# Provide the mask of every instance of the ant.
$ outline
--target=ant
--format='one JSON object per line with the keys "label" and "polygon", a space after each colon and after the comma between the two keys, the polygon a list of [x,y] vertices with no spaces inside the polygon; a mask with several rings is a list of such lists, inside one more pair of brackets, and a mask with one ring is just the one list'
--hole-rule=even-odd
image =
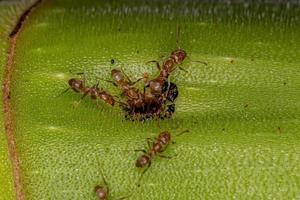
{"label": "ant", "polygon": [[119,87],[122,91],[121,97],[127,97],[129,105],[130,104],[139,107],[143,105],[143,94],[139,92],[140,91],[136,88],[132,86],[143,78],[136,80],[138,81],[132,82],[130,79],[123,71],[117,69],[113,69],[111,72],[111,74],[113,81],[109,81],[107,82],[112,82],[114,85]]}
{"label": "ant", "polygon": [[[164,93],[163,89],[164,89],[170,74],[176,69],[178,65],[181,65],[187,56],[187,55],[186,51],[180,48],[178,42],[178,40],[180,32],[180,28],[178,27],[177,33],[177,37],[176,41],[177,45],[177,49],[171,52],[170,56],[163,62],[162,66],[160,66],[159,62],[154,60],[147,63],[152,62],[156,63],[156,66],[160,73],[159,74],[156,78],[149,81],[148,82],[145,87],[149,87],[150,89],[150,93],[155,96],[160,96]],[[202,61],[195,61],[201,63],[207,65],[207,63]],[[185,71],[184,69],[179,66],[178,68]]]}
{"label": "ant", "polygon": [[[108,200],[109,194],[109,187],[107,182],[102,172],[101,170],[101,173],[102,177],[104,184],[105,185],[99,185],[95,186],[94,191],[95,192],[97,197],[100,199],[98,200]],[[122,197],[116,200],[122,200],[127,198],[130,196],[125,196],[127,197]]]}
{"label": "ant", "polygon": [[71,89],[76,92],[79,93],[83,94],[79,102],[85,97],[90,95],[91,99],[97,100],[97,98],[101,99],[106,103],[114,107],[115,101],[112,95],[102,89],[99,88],[99,83],[96,84],[91,87],[85,85],[85,80],[77,79],[73,78],[68,81],[69,87],[68,89],[63,92],[64,93]]}
{"label": "ant", "polygon": [[[143,171],[142,175],[148,170],[151,165],[152,161],[152,159],[156,156],[158,156],[164,158],[172,158],[161,154],[167,149],[167,148],[171,141],[171,133],[167,131],[162,131],[164,132],[161,132],[155,140],[156,141],[152,141],[152,144],[150,143],[152,139],[151,138],[147,138],[148,148],[149,148],[148,151],[144,150],[134,150],[137,151],[142,151],[143,153],[136,161],[135,166],[139,168],[143,168],[147,166],[147,168]],[[185,133],[190,131],[188,130],[186,130],[182,132],[176,135],[176,136],[180,136]]]}

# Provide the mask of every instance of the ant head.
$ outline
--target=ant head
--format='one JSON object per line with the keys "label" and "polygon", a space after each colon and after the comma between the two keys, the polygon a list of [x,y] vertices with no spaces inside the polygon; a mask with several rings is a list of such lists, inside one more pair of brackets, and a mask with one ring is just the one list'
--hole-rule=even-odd
{"label": "ant head", "polygon": [[97,185],[94,189],[95,192],[98,198],[101,200],[107,199],[108,193],[108,191],[107,187],[103,186],[101,186]]}
{"label": "ant head", "polygon": [[75,79],[73,78],[68,81],[69,86],[73,89],[81,88],[83,85],[83,80]]}
{"label": "ant head", "polygon": [[73,78],[69,80],[68,83],[71,87],[72,86],[79,82],[79,81],[80,80],[76,79]]}
{"label": "ant head", "polygon": [[176,64],[181,64],[185,58],[186,58],[187,54],[183,49],[178,49],[172,52],[170,57],[174,60]]}
{"label": "ant head", "polygon": [[135,166],[136,164],[136,167],[140,168],[144,167],[149,163],[150,159],[147,155],[144,155],[140,156],[137,160]]}
{"label": "ant head", "polygon": [[165,142],[166,143],[171,140],[171,136],[170,132],[166,131],[162,132],[161,132],[158,137],[159,138]]}
{"label": "ant head", "polygon": [[114,81],[119,82],[123,80],[124,78],[124,77],[121,71],[117,69],[114,69],[111,71],[111,75]]}

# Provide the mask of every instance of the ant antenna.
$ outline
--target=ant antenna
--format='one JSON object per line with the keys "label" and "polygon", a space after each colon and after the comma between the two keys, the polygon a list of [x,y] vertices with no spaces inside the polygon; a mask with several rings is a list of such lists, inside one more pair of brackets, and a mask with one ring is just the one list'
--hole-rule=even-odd
{"label": "ant antenna", "polygon": [[102,181],[103,179],[104,184],[107,188],[108,193],[109,191],[109,187],[108,183],[105,178],[101,165],[100,161],[98,161],[98,165],[100,170],[99,170],[101,175]]}
{"label": "ant antenna", "polygon": [[176,135],[176,136],[180,136],[191,131],[187,130],[189,129],[185,130]]}
{"label": "ant antenna", "polygon": [[77,75],[82,75],[86,73],[84,72],[75,72],[77,73],[73,72],[70,68],[69,73]]}
{"label": "ant antenna", "polygon": [[206,65],[208,65],[208,63],[204,61],[196,61],[192,60],[188,55],[187,58],[188,58],[190,62],[195,62],[200,63]]}
{"label": "ant antenna", "polygon": [[99,77],[96,78],[99,80],[100,80],[113,84],[114,86],[118,86],[117,85],[114,81],[103,79]]}
{"label": "ant antenna", "polygon": [[179,43],[180,33],[180,26],[178,26],[177,29],[177,36],[176,40],[177,48],[180,49]]}
{"label": "ant antenna", "polygon": [[148,166],[142,173],[137,183],[137,186],[140,187],[140,183],[142,179],[143,176],[150,167]]}
{"label": "ant antenna", "polygon": [[62,92],[58,95],[55,97],[57,98],[61,96],[67,92],[69,91],[70,87],[67,88],[67,89]]}

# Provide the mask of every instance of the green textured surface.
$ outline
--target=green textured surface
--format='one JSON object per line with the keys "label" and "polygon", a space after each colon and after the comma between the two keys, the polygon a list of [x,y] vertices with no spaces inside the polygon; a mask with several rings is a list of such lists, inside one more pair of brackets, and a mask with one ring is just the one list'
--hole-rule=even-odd
{"label": "green textured surface", "polygon": [[[227,5],[187,4],[154,1],[149,5],[143,5],[139,0],[125,5],[126,1],[106,3],[63,1],[51,1],[34,12],[28,20],[18,41],[12,98],[15,114],[18,149],[21,157],[24,183],[27,199],[96,199],[92,188],[101,182],[100,168],[110,184],[113,199],[133,192],[131,199],[300,199],[300,92],[300,50],[299,5],[287,7],[274,5],[248,7]],[[181,28],[180,46],[185,49],[193,60],[205,60],[210,64],[206,66],[186,61],[183,66],[188,72],[176,71],[171,78],[178,85],[180,92],[176,105],[177,109],[173,119],[160,122],[160,129],[155,121],[143,124],[124,121],[120,109],[101,104],[102,109],[97,109],[94,102],[87,98],[76,109],[71,104],[81,96],[71,92],[57,97],[67,86],[68,79],[74,76],[69,71],[78,72],[87,71],[91,85],[95,75],[108,80],[111,68],[110,59],[114,57],[121,64],[129,75],[138,78],[144,72],[156,73],[154,66],[146,65],[146,61],[157,59],[161,55],[167,55],[176,48],[176,35],[177,23]],[[145,138],[155,136],[164,129],[177,133],[188,128],[192,133],[175,139],[177,144],[169,146],[166,154],[174,157],[170,160],[157,158],[143,178],[140,189],[134,187],[140,174],[133,164],[138,155],[133,149],[147,148]],[[116,89],[102,80],[101,85],[116,94]]]}
{"label": "green textured surface", "polygon": [[[4,129],[3,118],[3,114],[1,114],[0,117],[0,175],[0,200],[10,200],[15,199],[15,193],[13,184],[13,180],[11,164],[9,157],[6,138]],[[4,68],[6,59],[6,57],[8,44],[7,43],[8,28],[12,25],[8,23],[15,20],[15,16],[19,12],[15,9],[17,4],[5,1],[0,3],[0,67],[1,73],[0,80],[2,84]],[[3,113],[2,91],[1,89],[0,98],[1,98],[0,105],[0,109],[1,113]]]}

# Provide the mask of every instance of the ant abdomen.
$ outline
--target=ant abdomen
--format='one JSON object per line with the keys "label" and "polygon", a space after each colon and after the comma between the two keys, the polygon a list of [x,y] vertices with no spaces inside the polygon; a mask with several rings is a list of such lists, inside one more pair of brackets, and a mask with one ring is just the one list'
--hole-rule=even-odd
{"label": "ant abdomen", "polygon": [[141,156],[140,156],[136,162],[136,167],[141,168],[145,167],[145,166],[149,165],[150,159],[151,158],[147,155],[145,154]]}

